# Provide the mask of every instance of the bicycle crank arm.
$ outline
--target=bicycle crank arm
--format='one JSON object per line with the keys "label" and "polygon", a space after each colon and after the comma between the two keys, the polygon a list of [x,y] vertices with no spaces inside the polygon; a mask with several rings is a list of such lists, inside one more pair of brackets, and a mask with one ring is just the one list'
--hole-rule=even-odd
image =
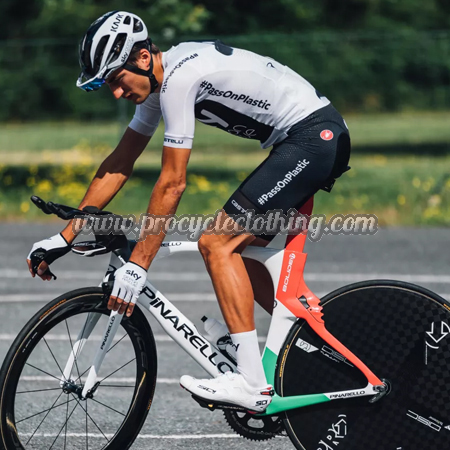
{"label": "bicycle crank arm", "polygon": [[192,398],[203,408],[205,408],[211,411],[220,410],[228,410],[253,414],[257,414],[257,412],[253,411],[247,409],[233,404],[225,403],[219,403],[206,400],[192,394]]}
{"label": "bicycle crank arm", "polygon": [[97,377],[102,363],[109,349],[122,320],[124,314],[120,314],[116,311],[111,311],[110,318],[106,325],[105,331],[100,343],[92,365],[82,392],[82,398],[88,398],[93,388],[97,389],[98,386],[97,381]]}

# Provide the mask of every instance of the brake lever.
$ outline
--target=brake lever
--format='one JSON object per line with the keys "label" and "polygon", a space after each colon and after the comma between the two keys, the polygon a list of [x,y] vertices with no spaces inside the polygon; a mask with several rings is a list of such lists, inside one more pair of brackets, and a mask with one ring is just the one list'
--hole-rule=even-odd
{"label": "brake lever", "polygon": [[112,292],[114,284],[114,275],[111,273],[109,277],[111,281],[103,282],[101,286],[103,291],[104,297],[103,296],[104,301],[108,302]]}

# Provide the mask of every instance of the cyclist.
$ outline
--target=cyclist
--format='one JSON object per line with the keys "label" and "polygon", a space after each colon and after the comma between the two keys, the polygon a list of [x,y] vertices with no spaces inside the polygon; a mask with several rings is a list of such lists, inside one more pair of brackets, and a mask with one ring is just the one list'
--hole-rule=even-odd
{"label": "cyclist", "polygon": [[[285,211],[303,206],[319,189],[329,185],[346,170],[350,152],[350,139],[346,124],[329,100],[298,74],[274,60],[251,52],[227,46],[219,41],[182,43],[163,53],[151,42],[144,22],[136,15],[123,11],[113,11],[102,16],[91,25],[82,40],[79,48],[81,71],[77,86],[86,91],[98,90],[104,84],[108,85],[116,99],[124,98],[136,104],[136,112],[117,147],[100,166],[80,206],[92,205],[103,209],[120,189],[132,173],[133,165],[148,143],[163,116],[165,125],[161,172],[150,199],[147,213],[160,216],[174,214],[186,185],[186,170],[193,142],[195,119],[240,137],[259,140],[263,149],[274,146],[265,160],[236,190],[210,226],[212,233],[203,234],[199,241],[199,247],[209,273],[236,351],[238,373],[228,373],[211,380],[198,380],[184,375],[179,382],[188,391],[209,401],[238,405],[249,410],[261,412],[270,404],[273,389],[267,383],[261,361],[253,314],[254,298],[251,282],[240,254],[247,245],[270,241],[271,235],[256,237],[236,224],[232,215],[264,213],[276,209]],[[137,244],[128,262],[116,271],[113,291],[108,304],[109,308],[130,315],[146,279],[147,271],[165,236],[163,232],[152,234]],[[44,280],[52,279],[47,265],[67,252],[75,237],[70,223],[60,234],[35,244],[32,250],[42,248],[48,252],[37,273]],[[27,262],[33,277],[30,259],[31,251]],[[222,230],[235,230],[222,234]]]}

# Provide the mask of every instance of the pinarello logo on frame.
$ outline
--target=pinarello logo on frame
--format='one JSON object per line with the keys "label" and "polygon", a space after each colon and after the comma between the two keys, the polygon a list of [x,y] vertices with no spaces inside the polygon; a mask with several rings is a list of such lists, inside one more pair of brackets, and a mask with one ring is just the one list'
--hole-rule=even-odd
{"label": "pinarello logo on frame", "polygon": [[333,139],[334,135],[332,131],[327,129],[324,129],[320,134],[320,136],[323,140],[328,141],[332,139]]}

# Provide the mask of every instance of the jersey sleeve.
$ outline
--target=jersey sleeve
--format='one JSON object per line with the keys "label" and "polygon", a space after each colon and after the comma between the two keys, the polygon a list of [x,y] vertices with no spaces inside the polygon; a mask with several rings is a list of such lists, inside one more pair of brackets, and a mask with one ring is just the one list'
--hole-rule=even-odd
{"label": "jersey sleeve", "polygon": [[164,145],[170,147],[191,149],[193,142],[195,126],[195,100],[200,87],[201,77],[200,73],[192,66],[186,66],[179,69],[174,69],[168,76],[162,86],[161,93],[161,107],[165,125]]}
{"label": "jersey sleeve", "polygon": [[139,133],[146,136],[152,136],[157,128],[159,124],[162,114],[160,103],[160,94],[151,94],[146,101],[136,107],[135,113],[129,125],[130,128]]}

